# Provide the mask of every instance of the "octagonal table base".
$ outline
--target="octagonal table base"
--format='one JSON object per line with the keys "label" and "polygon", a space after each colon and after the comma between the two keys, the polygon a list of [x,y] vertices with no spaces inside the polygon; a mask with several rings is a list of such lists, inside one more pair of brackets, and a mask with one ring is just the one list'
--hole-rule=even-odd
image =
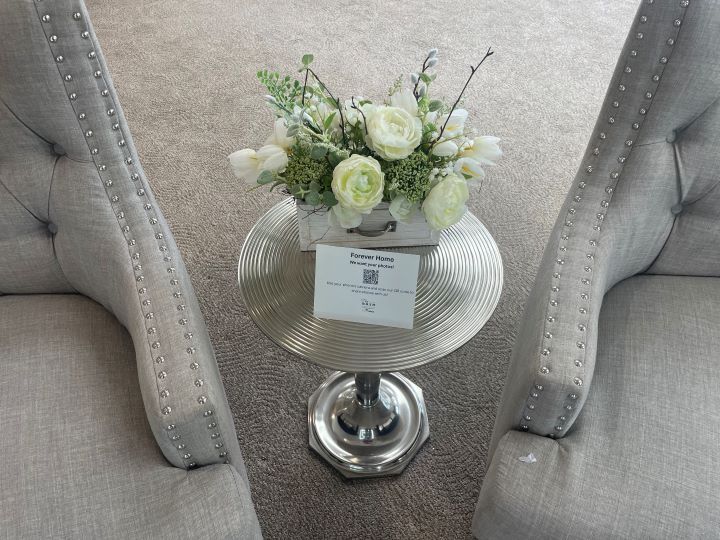
{"label": "octagonal table base", "polygon": [[401,473],[430,435],[426,409],[421,389],[405,377],[397,373],[358,373],[334,372],[310,397],[308,407],[309,445],[346,477],[353,478],[395,475]]}

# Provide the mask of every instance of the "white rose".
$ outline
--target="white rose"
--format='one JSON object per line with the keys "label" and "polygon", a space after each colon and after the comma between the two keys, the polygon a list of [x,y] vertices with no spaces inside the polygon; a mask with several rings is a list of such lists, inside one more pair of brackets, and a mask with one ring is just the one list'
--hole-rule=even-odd
{"label": "white rose", "polygon": [[338,226],[347,229],[358,227],[362,221],[362,214],[352,209],[343,208],[339,203],[333,206],[328,214],[328,221],[331,226]]}
{"label": "white rose", "polygon": [[390,98],[390,106],[396,107],[404,109],[412,116],[418,116],[418,108],[417,101],[411,90],[407,89],[403,89],[402,91],[395,92]]}
{"label": "white rose", "polygon": [[412,203],[404,195],[398,195],[390,202],[389,211],[392,216],[399,221],[404,222],[408,221],[414,214],[419,207],[419,203]]}
{"label": "white rose", "polygon": [[367,137],[368,146],[384,159],[389,161],[403,159],[409,156],[420,143],[422,136],[422,124],[419,118],[413,116],[404,109],[391,106],[378,106],[363,109],[366,117]]}
{"label": "white rose", "polygon": [[428,223],[432,229],[437,230],[446,229],[459,221],[468,208],[464,205],[469,195],[466,181],[452,172],[436,185],[430,192],[423,203],[422,210]]}
{"label": "white rose", "polygon": [[455,162],[454,168],[454,172],[467,178],[473,180],[483,180],[486,175],[479,162],[472,158],[466,157],[462,157]]}
{"label": "white rose", "polygon": [[359,213],[368,214],[382,200],[384,189],[384,174],[377,160],[371,157],[367,157],[355,154],[340,162],[333,170],[332,190],[340,205],[347,209],[351,209]]}
{"label": "white rose", "polygon": [[447,139],[459,136],[463,134],[465,122],[468,116],[468,112],[463,109],[457,109],[453,111],[448,120],[448,115],[443,115],[439,120],[437,125],[441,129],[447,120],[447,124],[443,133],[443,138],[447,138]]}
{"label": "white rose", "polygon": [[233,153],[228,156],[233,173],[239,178],[243,179],[250,184],[255,184],[260,173],[259,162],[255,150],[251,149],[243,149]]}
{"label": "white rose", "polygon": [[502,157],[503,153],[499,146],[500,139],[493,136],[476,137],[468,147],[460,154],[464,157],[468,157],[473,159],[484,165],[493,165]]}
{"label": "white rose", "polygon": [[287,137],[287,126],[285,120],[282,118],[277,118],[275,122],[273,132],[266,142],[269,146],[271,144],[276,145],[286,150],[293,146],[295,142],[294,137]]}
{"label": "white rose", "polygon": [[452,141],[444,141],[434,145],[432,149],[432,154],[441,157],[447,157],[454,156],[458,151],[458,147],[456,143]]}

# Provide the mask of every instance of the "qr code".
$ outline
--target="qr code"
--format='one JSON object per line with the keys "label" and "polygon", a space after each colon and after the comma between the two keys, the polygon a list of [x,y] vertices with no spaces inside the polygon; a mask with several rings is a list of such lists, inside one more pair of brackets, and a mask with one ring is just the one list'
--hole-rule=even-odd
{"label": "qr code", "polygon": [[363,284],[374,285],[378,285],[379,271],[377,270],[363,269]]}

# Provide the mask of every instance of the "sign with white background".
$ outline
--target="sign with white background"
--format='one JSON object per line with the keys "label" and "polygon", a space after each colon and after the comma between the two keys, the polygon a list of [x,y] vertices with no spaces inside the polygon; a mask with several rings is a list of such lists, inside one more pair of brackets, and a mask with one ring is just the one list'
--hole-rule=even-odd
{"label": "sign with white background", "polygon": [[413,328],[414,311],[420,255],[337,247],[319,244],[316,251],[314,310],[315,317],[411,329]]}

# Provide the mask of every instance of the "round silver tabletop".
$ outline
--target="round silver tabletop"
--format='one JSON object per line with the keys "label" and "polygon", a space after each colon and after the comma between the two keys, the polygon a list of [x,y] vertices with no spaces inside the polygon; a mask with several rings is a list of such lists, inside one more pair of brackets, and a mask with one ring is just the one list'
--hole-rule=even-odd
{"label": "round silver tabletop", "polygon": [[458,224],[442,232],[438,246],[401,248],[392,248],[397,252],[421,255],[416,298],[414,325],[412,330],[316,318],[313,313],[315,252],[300,252],[296,213],[293,199],[276,204],[257,222],[246,238],[239,260],[238,278],[243,298],[251,318],[270,339],[287,350],[324,367],[347,372],[387,372],[416,367],[445,356],[464,344],[480,330],[494,311],[502,291],[503,269],[500,253],[491,235],[480,221],[468,211]]}

